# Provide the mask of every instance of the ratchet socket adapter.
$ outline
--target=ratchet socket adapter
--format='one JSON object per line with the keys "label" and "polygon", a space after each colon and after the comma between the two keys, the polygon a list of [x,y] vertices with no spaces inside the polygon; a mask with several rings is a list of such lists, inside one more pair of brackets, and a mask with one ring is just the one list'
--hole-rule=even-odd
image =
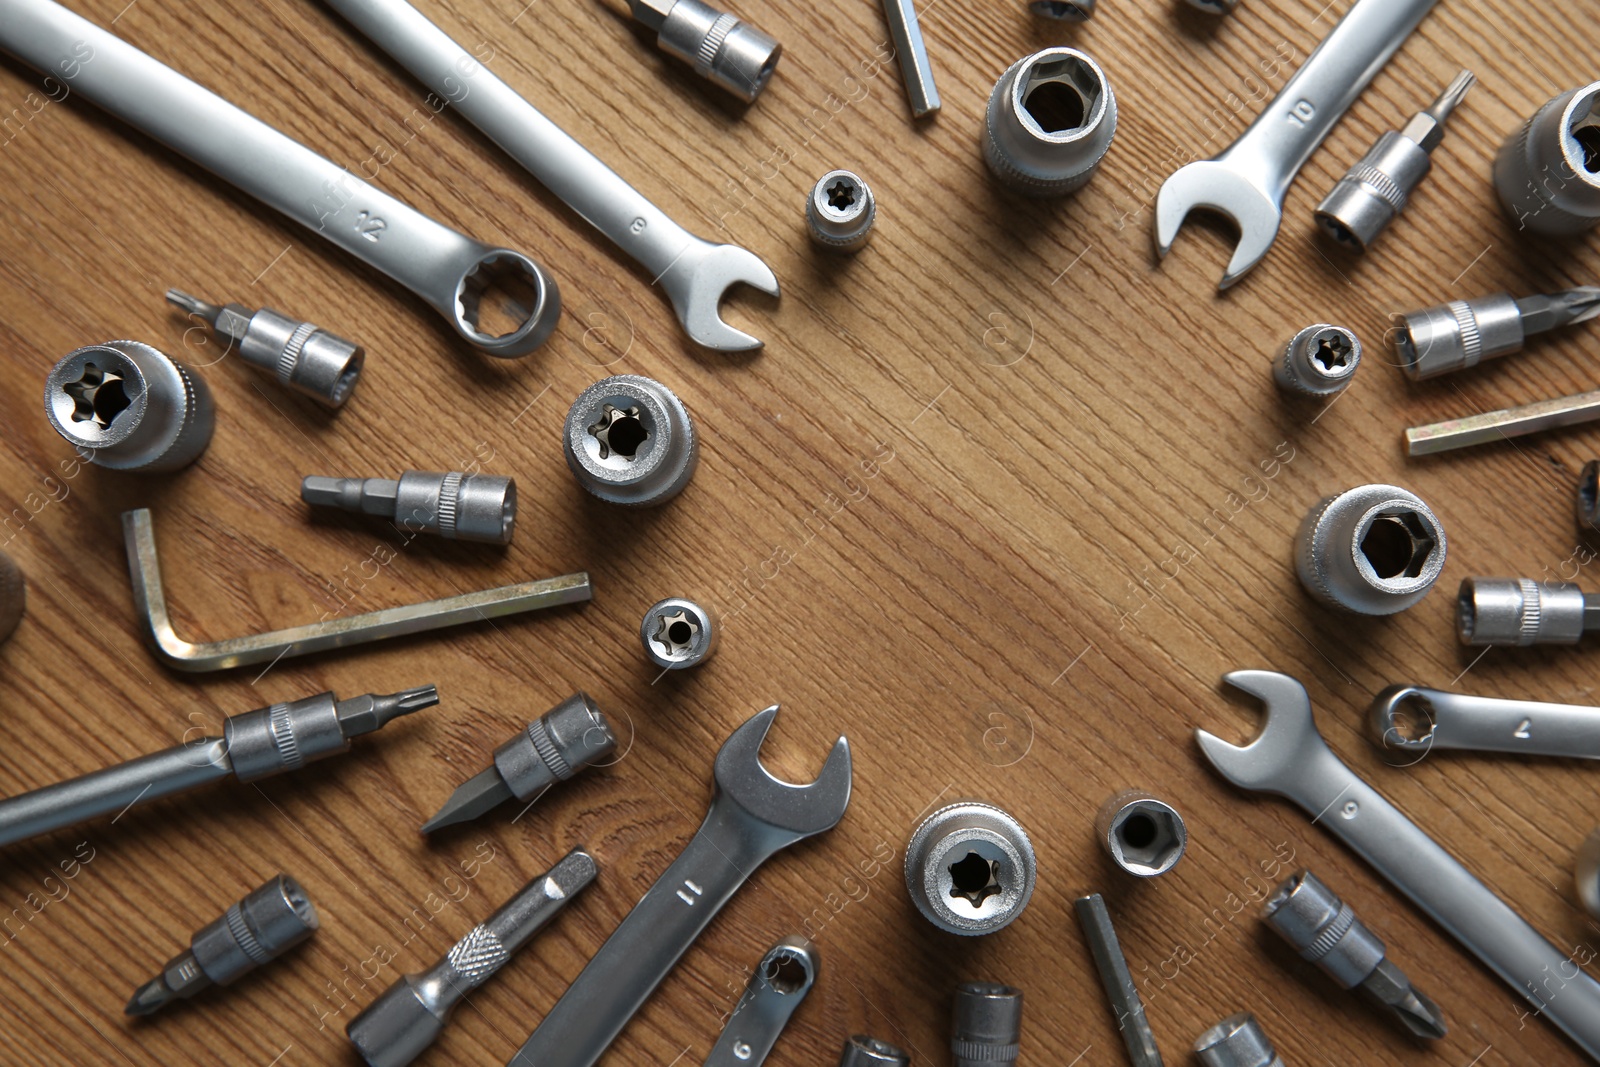
{"label": "ratchet socket adapter", "polygon": [[1020,194],[1036,197],[1060,196],[1076,190],[1090,179],[1108,150],[1117,128],[1117,105],[1111,86],[1099,64],[1084,52],[1068,47],[1052,47],[1021,59],[1004,72],[989,97],[982,143],[985,160],[997,179]]}
{"label": "ratchet socket adapter", "polygon": [[1600,224],[1600,80],[1559,95],[1545,104],[1502,144],[1493,165],[1493,177],[1502,205],[1513,223],[1542,236],[1574,237]]}
{"label": "ratchet socket adapter", "polygon": [[214,404],[209,387],[189,368],[146,344],[128,340],[115,340],[74,350],[56,364],[46,378],[44,409],[54,429],[92,463],[111,469],[163,473],[180,469],[200,457],[210,442],[215,423]]}
{"label": "ratchet socket adapter", "polygon": [[1371,484],[1320,500],[1305,516],[1296,539],[1295,560],[1301,583],[1312,596],[1329,606],[1364,615],[1389,615],[1410,607],[1427,595],[1442,571],[1448,547],[1443,526],[1425,503],[1412,492],[1392,485]]}
{"label": "ratchet socket adapter", "polygon": [[781,56],[781,44],[733,15],[698,0],[628,0],[633,18],[658,33],[657,44],[662,50],[690,63],[698,74],[750,104],[768,83]]}

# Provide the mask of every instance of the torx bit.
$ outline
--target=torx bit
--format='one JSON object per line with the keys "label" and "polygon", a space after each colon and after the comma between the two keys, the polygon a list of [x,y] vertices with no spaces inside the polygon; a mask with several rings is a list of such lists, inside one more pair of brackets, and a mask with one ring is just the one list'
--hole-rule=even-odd
{"label": "torx bit", "polygon": [[1600,315],[1600,287],[1584,286],[1549,294],[1535,295],[1517,299],[1502,293],[1468,301],[1456,301],[1399,316],[1402,328],[1395,333],[1395,344],[1403,372],[1416,381],[1475,366],[1480,362],[1522,350],[1526,337],[1569,325],[1581,323]]}
{"label": "torx bit", "polygon": [[484,922],[470,931],[427,971],[402,976],[349,1023],[345,1034],[371,1067],[405,1067],[437,1039],[458,1003],[495,973],[597,876],[597,865],[582,847],[573,850],[545,874],[536,877]]}
{"label": "torx bit", "polygon": [[189,948],[168,961],[160,974],[139,988],[125,1006],[125,1014],[143,1016],[152,1014],[177,999],[187,999],[213,985],[225,986],[309,938],[320,926],[316,910],[297,881],[281,873],[229,907],[225,913],[193,935]]}
{"label": "torx bit", "polygon": [[517,506],[516,486],[512,478],[494,475],[411,470],[403,472],[398,479],[307,476],[302,481],[301,496],[304,503],[394,519],[407,533],[426,532],[447,538],[506,545],[513,537]]}
{"label": "torx bit", "polygon": [[364,362],[364,348],[312,324],[299,321],[267,307],[254,312],[239,303],[217,306],[174,288],[166,291],[166,301],[205,321],[231,345],[237,343],[240,359],[275,376],[281,384],[334,409],[342,407],[355,388]]}
{"label": "torx bit", "polygon": [[614,752],[617,741],[609,722],[586,693],[580,691],[566,699],[495,750],[493,764],[458,787],[440,810],[422,826],[421,833],[428,834],[445,827],[473,820],[513,797],[530,802],[556,782],[570,779],[579,771]]}
{"label": "torx bit", "polygon": [[1120,947],[1108,910],[1100,893],[1090,895],[1074,900],[1074,908],[1082,927],[1108,1000],[1117,1017],[1117,1023],[1133,1067],[1162,1067],[1162,1060],[1136,985]]}
{"label": "torx bit", "polygon": [[439,703],[435,686],[428,685],[388,695],[368,694],[339,701],[332,692],[261,708],[226,718],[222,737],[205,737],[21,795],[0,801],[0,847],[233,776],[242,782],[256,781],[350,749],[350,739],[379,729],[394,719]]}
{"label": "torx bit", "polygon": [[1441,1011],[1432,1000],[1416,990],[1404,973],[1387,958],[1384,943],[1356,917],[1352,909],[1310,872],[1303,870],[1281,884],[1263,907],[1267,922],[1305,959],[1314,963],[1345,989],[1359,987],[1417,1038],[1440,1040],[1448,1033]]}

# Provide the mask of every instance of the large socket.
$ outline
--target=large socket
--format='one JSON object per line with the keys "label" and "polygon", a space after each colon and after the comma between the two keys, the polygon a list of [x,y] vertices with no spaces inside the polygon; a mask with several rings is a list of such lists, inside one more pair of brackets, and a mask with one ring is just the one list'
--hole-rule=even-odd
{"label": "large socket", "polygon": [[1392,614],[1413,606],[1430,591],[1443,569],[1448,545],[1442,525],[1425,503],[1413,493],[1392,485],[1371,483],[1322,500],[1308,512],[1297,534],[1295,556],[1297,570],[1304,588],[1322,603],[1350,612],[1375,616]]}
{"label": "large socket", "polygon": [[1543,236],[1574,237],[1600,224],[1600,80],[1562,94],[1547,102],[1502,144],[1492,168],[1496,188],[1507,215],[1517,226]]}
{"label": "large socket", "polygon": [[1019,822],[1008,813],[989,804],[967,800],[950,804],[933,813],[916,828],[907,846],[904,877],[913,903],[932,924],[948,932],[963,935],[991,934],[1015,920],[1028,905],[1036,881],[1036,860],[1031,842]]}
{"label": "large socket", "polygon": [[189,368],[148,345],[130,340],[116,340],[77,349],[56,363],[48,375],[44,393],[45,412],[55,430],[93,464],[112,469],[164,474],[194,462],[209,445],[215,422],[213,396],[203,380]]}
{"label": "large socket", "polygon": [[1005,71],[990,94],[982,142],[985,160],[996,178],[1017,192],[1034,197],[1060,196],[1076,190],[1091,178],[1112,143],[1117,123],[1117,104],[1109,82],[1097,62],[1079,49],[1054,46],[1021,59]]}
{"label": "large socket", "polygon": [[620,375],[603,379],[590,386],[574,401],[565,423],[563,443],[568,465],[584,489],[608,502],[641,507],[660,505],[682,491],[692,476],[698,461],[697,439],[686,408],[668,388],[653,380],[639,375]]}

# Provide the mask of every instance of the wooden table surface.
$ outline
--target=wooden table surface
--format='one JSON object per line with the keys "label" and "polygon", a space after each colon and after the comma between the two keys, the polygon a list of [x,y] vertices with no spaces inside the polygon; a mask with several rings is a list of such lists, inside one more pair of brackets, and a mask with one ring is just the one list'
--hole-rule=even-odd
{"label": "wooden table surface", "polygon": [[[1452,633],[1453,587],[1473,573],[1563,577],[1600,587],[1571,519],[1575,475],[1598,441],[1585,429],[1409,462],[1402,427],[1594,387],[1592,328],[1540,339],[1530,354],[1418,387],[1406,382],[1384,343],[1390,315],[1455,298],[1594,282],[1595,241],[1546,247],[1516,235],[1487,177],[1495,148],[1538,104],[1593,77],[1592,3],[1443,2],[1358,101],[1291,190],[1277,246],[1234,291],[1214,291],[1231,242],[1221,229],[1190,224],[1165,264],[1151,250],[1152,197],[1178,160],[1215,154],[1238,133],[1349,4],[1253,0],[1215,21],[1168,0],[1106,0],[1087,26],[1038,21],[1016,1],[932,0],[922,18],[944,111],[913,126],[877,4],[743,3],[742,13],[786,46],[776,80],[747,111],[655,49],[616,5],[587,0],[420,0],[421,10],[695,233],[748,246],[778,273],[782,301],[740,294],[725,315],[767,343],[753,356],[696,351],[647,276],[319,4],[73,0],[78,11],[406,201],[473,236],[528,251],[558,278],[567,307],[552,341],[524,360],[498,362],[471,351],[409,293],[126,127],[10,60],[0,64],[0,294],[3,546],[28,575],[28,617],[0,654],[0,792],[13,794],[179,742],[231,714],[331,688],[344,695],[436,682],[443,701],[313,770],[156,803],[11,848],[0,872],[0,1062],[27,1064],[356,1064],[343,1027],[397,976],[424,968],[533,875],[581,843],[599,859],[601,880],[463,1008],[424,1063],[502,1064],[696,829],[709,796],[711,757],[732,728],[765,705],[784,705],[764,755],[776,773],[807,781],[837,734],[852,742],[855,793],[838,829],[777,856],[734,899],[611,1048],[606,1064],[699,1064],[755,962],[782,935],[806,932],[821,946],[823,973],[769,1062],[831,1065],[846,1034],[867,1031],[905,1046],[919,1065],[946,1063],[948,995],[962,978],[1007,979],[1027,990],[1024,1064],[1122,1065],[1125,1056],[1070,907],[1082,892],[1104,892],[1169,1063],[1218,1017],[1253,1009],[1289,1064],[1568,1064],[1584,1057],[1298,808],[1232,790],[1199,757],[1195,727],[1246,737],[1255,709],[1218,688],[1225,670],[1263,666],[1304,679],[1331,745],[1560,947],[1592,960],[1600,931],[1572,900],[1573,853],[1600,811],[1594,769],[1574,763],[1444,754],[1402,771],[1385,766],[1362,729],[1371,694],[1393,682],[1568,702],[1594,701],[1591,649],[1468,651]],[[180,633],[213,639],[584,569],[597,587],[591,604],[257,669],[187,677],[162,668],[139,641],[118,515],[151,507]],[[39,412],[40,381],[74,347],[127,336],[200,366],[219,408],[214,443],[190,470],[148,478],[79,465]],[[976,149],[987,93],[1009,62],[1056,42],[1082,46],[1105,66],[1120,104],[1118,137],[1096,178],[1075,197],[1035,204],[999,192]],[[1295,525],[1318,497],[1370,481],[1416,490],[1447,526],[1451,557],[1440,589],[1399,617],[1355,620],[1312,604],[1289,563]],[[680,393],[704,441],[695,482],[668,507],[636,514],[588,498],[564,467],[558,431],[570,400],[594,379],[617,372],[649,374]],[[1026,825],[1039,851],[1039,888],[1024,916],[997,936],[960,940],[932,929],[909,904],[899,864],[918,814],[963,795],[1003,805]],[[1304,864],[1341,892],[1451,1021],[1448,1039],[1420,1048],[1275,941],[1256,916],[1269,884]],[[296,483],[306,473],[372,476],[475,465],[518,478],[522,522],[510,549],[401,538],[381,521],[307,516]],[[323,916],[314,941],[238,984],[144,1021],[124,1018],[122,1004],[196,929],[279,869],[300,878]],[[626,754],[539,800],[426,841],[415,830],[515,729],[582,687],[621,725]],[[368,367],[354,401],[334,417],[223,354],[161,299],[166,286],[290,312],[366,344]],[[1408,211],[1364,259],[1314,241],[1311,208],[1345,168],[1465,66],[1479,75]],[[1171,875],[1141,884],[1117,873],[1090,840],[1095,807],[1129,784],[1159,792],[1187,816],[1189,853]],[[1367,342],[1367,364],[1335,405],[1289,404],[1273,389],[1268,362],[1300,326],[1347,323]],[[801,205],[817,175],[841,165],[862,173],[879,198],[874,243],[852,260],[821,255],[807,242]],[[637,647],[641,612],[668,594],[694,597],[725,615],[722,648],[706,667],[659,679]]]}

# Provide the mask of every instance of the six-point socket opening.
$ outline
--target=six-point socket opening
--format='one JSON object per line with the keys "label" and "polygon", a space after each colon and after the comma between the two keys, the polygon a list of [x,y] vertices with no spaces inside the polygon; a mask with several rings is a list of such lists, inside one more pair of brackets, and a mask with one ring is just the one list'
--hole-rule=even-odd
{"label": "six-point socket opening", "polygon": [[1360,541],[1360,555],[1377,579],[1384,582],[1415,579],[1420,577],[1438,543],[1430,531],[1430,526],[1417,511],[1404,508],[1385,509],[1373,516]]}
{"label": "six-point socket opening", "polygon": [[1052,54],[1026,67],[1018,76],[1018,100],[1021,105],[1021,116],[1043,136],[1054,138],[1069,137],[1096,123],[1104,107],[1105,85],[1099,71],[1079,55],[1058,55]]}

